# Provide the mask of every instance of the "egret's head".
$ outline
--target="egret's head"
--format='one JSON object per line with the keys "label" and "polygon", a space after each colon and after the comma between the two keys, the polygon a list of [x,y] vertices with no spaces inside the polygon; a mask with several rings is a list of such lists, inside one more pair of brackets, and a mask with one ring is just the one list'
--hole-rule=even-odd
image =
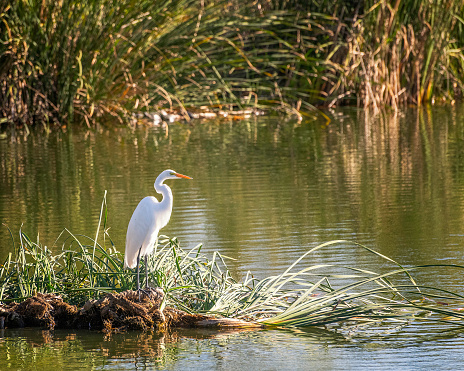
{"label": "egret's head", "polygon": [[157,177],[162,181],[163,181],[167,179],[178,179],[182,178],[187,179],[193,179],[190,177],[176,172],[173,170],[169,169],[164,171]]}

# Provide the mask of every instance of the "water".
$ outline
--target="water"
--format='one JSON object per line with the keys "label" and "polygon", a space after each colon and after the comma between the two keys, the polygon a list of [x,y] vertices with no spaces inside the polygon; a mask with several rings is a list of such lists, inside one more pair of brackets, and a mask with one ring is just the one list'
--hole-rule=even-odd
{"label": "water", "polygon": [[[127,224],[136,205],[145,195],[156,195],[152,183],[162,170],[170,168],[193,177],[194,181],[170,181],[174,196],[174,212],[164,234],[177,237],[185,248],[203,243],[205,254],[216,250],[235,259],[228,263],[234,276],[241,279],[249,269],[258,278],[280,272],[311,247],[330,240],[343,239],[362,243],[404,264],[462,263],[464,228],[464,107],[439,107],[373,117],[360,111],[348,110],[331,112],[332,122],[302,122],[274,118],[170,125],[169,131],[159,128],[78,130],[73,128],[50,134],[7,131],[0,139],[0,220],[9,226],[16,241],[20,226],[33,239],[58,250],[61,241],[54,242],[64,227],[79,234],[95,236],[104,190],[108,191],[109,233],[119,249],[123,250]],[[0,347],[8,352],[11,362],[0,364],[0,368],[44,368],[51,363],[73,368],[120,369],[144,368],[191,369],[202,367],[222,369],[244,368],[279,369],[333,369],[366,367],[377,369],[450,369],[457,365],[464,352],[462,333],[444,333],[440,327],[407,329],[378,337],[346,337],[319,330],[266,331],[222,334],[180,333],[159,339],[155,335],[127,334],[106,338],[101,334],[85,332],[45,333],[36,330],[4,331]],[[372,270],[381,269],[381,262],[351,247],[343,246],[317,254],[314,258],[324,262],[361,266]],[[462,289],[462,277],[454,270],[438,269],[418,277],[431,285]],[[0,229],[0,258],[4,259],[13,246],[6,226]]]}
{"label": "water", "polygon": [[426,336],[397,335],[377,340],[347,340],[341,336],[322,330],[271,330],[255,332],[237,332],[221,333],[209,331],[175,331],[171,334],[159,335],[142,333],[116,334],[109,337],[97,332],[81,331],[41,331],[34,328],[1,332],[0,349],[5,356],[1,360],[2,369],[46,370],[52,365],[57,369],[114,370],[128,369],[141,370],[145,369],[184,370],[204,369],[209,370],[348,370],[354,369],[387,370],[439,370],[460,369],[464,347],[464,340],[459,333]]}

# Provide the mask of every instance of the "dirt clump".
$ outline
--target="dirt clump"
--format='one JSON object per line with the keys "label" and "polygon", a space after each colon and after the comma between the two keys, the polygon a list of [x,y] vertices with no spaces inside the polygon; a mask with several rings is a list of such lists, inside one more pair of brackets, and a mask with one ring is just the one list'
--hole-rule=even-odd
{"label": "dirt clump", "polygon": [[42,327],[50,329],[59,328],[72,328],[75,317],[78,311],[77,307],[64,302],[61,296],[52,294],[43,294],[39,293],[31,297],[20,303],[14,303],[7,305],[0,305],[0,317],[5,318],[1,321],[4,327]]}
{"label": "dirt clump", "polygon": [[86,302],[79,312],[76,321],[76,328],[103,329],[107,331],[138,330],[149,330],[164,325],[164,317],[160,309],[164,296],[162,289],[158,288],[144,291],[140,293],[140,302],[138,291],[127,291],[119,293],[110,293],[98,300],[93,300]]}
{"label": "dirt clump", "polygon": [[[62,328],[89,329],[102,330],[106,332],[118,332],[128,330],[140,330],[145,331],[170,326],[189,326],[198,318],[210,318],[205,316],[191,315],[185,312],[168,308],[164,309],[169,314],[168,321],[160,309],[164,296],[163,290],[158,288],[141,291],[126,291],[119,293],[109,293],[97,300],[89,300],[81,308],[64,302],[61,296],[52,294],[37,294],[20,303],[0,304],[0,328],[35,327],[41,327],[49,329]],[[170,313],[175,313],[175,317]]]}
{"label": "dirt clump", "polygon": [[141,291],[126,291],[119,293],[109,293],[97,300],[89,300],[81,308],[64,302],[61,296],[52,294],[37,294],[20,303],[13,303],[6,305],[0,303],[0,328],[29,327],[40,327],[49,329],[62,328],[103,330],[108,333],[130,330],[139,330],[146,331],[173,328],[210,327],[223,328],[227,327],[260,326],[227,318],[218,319],[214,317],[197,314],[192,314],[173,308],[160,309],[164,298],[164,291],[160,288]]}

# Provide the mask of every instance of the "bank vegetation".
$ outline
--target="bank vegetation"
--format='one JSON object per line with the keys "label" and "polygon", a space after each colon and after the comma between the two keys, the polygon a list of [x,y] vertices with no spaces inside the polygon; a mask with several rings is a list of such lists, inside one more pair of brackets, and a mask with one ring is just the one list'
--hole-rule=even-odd
{"label": "bank vegetation", "polygon": [[318,114],[319,109],[349,104],[377,109],[388,106],[396,109],[407,104],[419,105],[431,102],[453,102],[462,97],[464,82],[464,6],[461,0],[422,1],[418,0],[312,1],[300,0],[85,0],[46,0],[18,1],[7,0],[0,3],[0,123],[27,125],[42,124],[61,125],[79,122],[92,126],[98,119],[127,124],[144,114],[163,119],[172,112],[187,120],[206,112],[247,112],[252,114],[271,110],[300,116]]}

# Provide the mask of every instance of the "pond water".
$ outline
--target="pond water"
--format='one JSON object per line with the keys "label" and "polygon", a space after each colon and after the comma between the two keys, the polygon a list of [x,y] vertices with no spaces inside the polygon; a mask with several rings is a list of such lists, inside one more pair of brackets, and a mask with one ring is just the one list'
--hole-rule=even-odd
{"label": "pond water", "polygon": [[[234,259],[228,263],[232,274],[239,280],[250,270],[258,279],[280,272],[310,248],[331,240],[343,239],[364,244],[406,265],[446,263],[463,264],[464,228],[464,107],[453,106],[404,111],[399,114],[371,115],[359,110],[338,110],[330,113],[331,121],[299,121],[268,117],[239,121],[215,121],[173,124],[166,128],[155,127],[84,130],[72,128],[53,133],[14,131],[3,132],[0,141],[0,221],[9,226],[17,243],[20,228],[33,239],[58,251],[61,245],[55,240],[63,229],[90,236],[95,236],[103,194],[107,190],[109,233],[119,250],[123,251],[127,224],[138,202],[146,195],[157,195],[152,186],[156,177],[163,169],[170,168],[193,177],[193,181],[170,181],[174,196],[173,216],[162,234],[178,237],[182,247],[189,248],[203,242],[203,252],[209,254],[216,250]],[[150,334],[119,334],[109,338],[94,332],[46,332],[35,330],[5,330],[0,333],[0,352],[9,356],[0,360],[0,369],[43,368],[56,365],[72,369],[138,369],[142,368],[185,369],[206,368],[217,369],[351,369],[359,367],[377,369],[453,369],[464,356],[463,332],[444,333],[439,327],[403,329],[391,335],[347,338],[324,330],[293,330],[226,333],[178,332],[160,337]],[[318,255],[317,259],[329,263],[341,262],[374,270],[383,263],[344,244]],[[462,278],[458,271],[437,269],[417,277],[422,282],[462,291]],[[0,230],[0,260],[4,259],[13,246],[8,229],[3,226]]]}

